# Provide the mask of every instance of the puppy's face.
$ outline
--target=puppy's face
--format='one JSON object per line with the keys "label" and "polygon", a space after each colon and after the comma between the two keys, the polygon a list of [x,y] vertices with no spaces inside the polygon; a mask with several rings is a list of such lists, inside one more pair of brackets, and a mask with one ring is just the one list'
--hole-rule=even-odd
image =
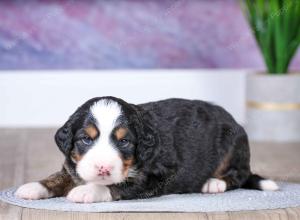
{"label": "puppy's face", "polygon": [[72,137],[72,147],[68,156],[76,165],[76,170],[80,177],[87,182],[92,182],[103,185],[109,185],[122,182],[128,177],[134,174],[134,164],[135,160],[134,156],[135,152],[136,140],[134,133],[129,126],[128,119],[123,112],[120,104],[112,100],[106,99],[102,99],[92,102],[83,109],[79,109],[78,111],[84,111],[78,119],[72,125],[73,134]]}

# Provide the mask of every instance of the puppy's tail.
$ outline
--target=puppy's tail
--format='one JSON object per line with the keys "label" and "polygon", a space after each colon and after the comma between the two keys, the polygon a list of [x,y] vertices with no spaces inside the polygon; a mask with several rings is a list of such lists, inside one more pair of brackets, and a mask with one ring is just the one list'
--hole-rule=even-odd
{"label": "puppy's tail", "polygon": [[279,190],[279,186],[273,180],[267,179],[264,178],[260,176],[255,174],[251,174],[245,183],[242,187],[243,188],[250,189],[254,189],[268,191],[274,191]]}

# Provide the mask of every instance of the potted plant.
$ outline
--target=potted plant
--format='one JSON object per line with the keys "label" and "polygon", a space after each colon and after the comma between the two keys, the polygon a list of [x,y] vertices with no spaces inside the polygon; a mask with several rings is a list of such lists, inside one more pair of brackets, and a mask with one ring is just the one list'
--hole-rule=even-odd
{"label": "potted plant", "polygon": [[247,111],[246,126],[250,139],[261,141],[300,141],[300,74],[295,72],[289,72],[289,66],[295,54],[300,43],[300,0],[243,0],[241,4],[254,35],[263,57],[267,68],[267,72],[248,74],[246,85]]}

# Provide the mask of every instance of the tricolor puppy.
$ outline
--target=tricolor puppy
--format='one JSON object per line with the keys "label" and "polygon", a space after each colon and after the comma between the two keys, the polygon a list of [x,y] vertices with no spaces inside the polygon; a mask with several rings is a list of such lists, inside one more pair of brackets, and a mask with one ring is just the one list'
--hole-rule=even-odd
{"label": "tricolor puppy", "polygon": [[56,133],[55,139],[58,146],[65,156],[65,162],[62,170],[38,182],[29,183],[22,186],[15,192],[17,196],[26,199],[40,199],[52,197],[65,196],[70,200],[74,202],[86,203],[127,199],[145,198],[176,193],[219,193],[238,188],[246,188],[262,190],[277,190],[278,186],[272,181],[251,173],[249,164],[250,156],[247,136],[243,128],[237,124],[230,114],[220,107],[203,101],[176,99],[171,99],[138,105],[129,104],[122,100],[114,97],[101,97],[92,99],[83,104]]}

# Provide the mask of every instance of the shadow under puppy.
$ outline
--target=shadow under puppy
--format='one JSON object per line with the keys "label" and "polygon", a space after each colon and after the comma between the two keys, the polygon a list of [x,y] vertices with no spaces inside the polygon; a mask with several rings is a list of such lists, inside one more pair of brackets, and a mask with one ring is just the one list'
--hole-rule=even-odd
{"label": "shadow under puppy", "polygon": [[219,193],[238,188],[246,188],[262,190],[277,190],[278,186],[272,181],[251,173],[249,164],[250,160],[249,146],[247,136],[243,128],[237,124],[230,114],[220,107],[206,102],[195,100],[171,99],[138,105],[134,105],[114,97],[101,97],[91,99],[82,105],[56,133],[55,140],[59,148],[64,154],[66,158],[62,170],[40,181],[26,184],[18,188],[15,195],[24,199],[39,199],[62,196],[74,202],[90,203],[94,202],[144,198],[177,193]]}

